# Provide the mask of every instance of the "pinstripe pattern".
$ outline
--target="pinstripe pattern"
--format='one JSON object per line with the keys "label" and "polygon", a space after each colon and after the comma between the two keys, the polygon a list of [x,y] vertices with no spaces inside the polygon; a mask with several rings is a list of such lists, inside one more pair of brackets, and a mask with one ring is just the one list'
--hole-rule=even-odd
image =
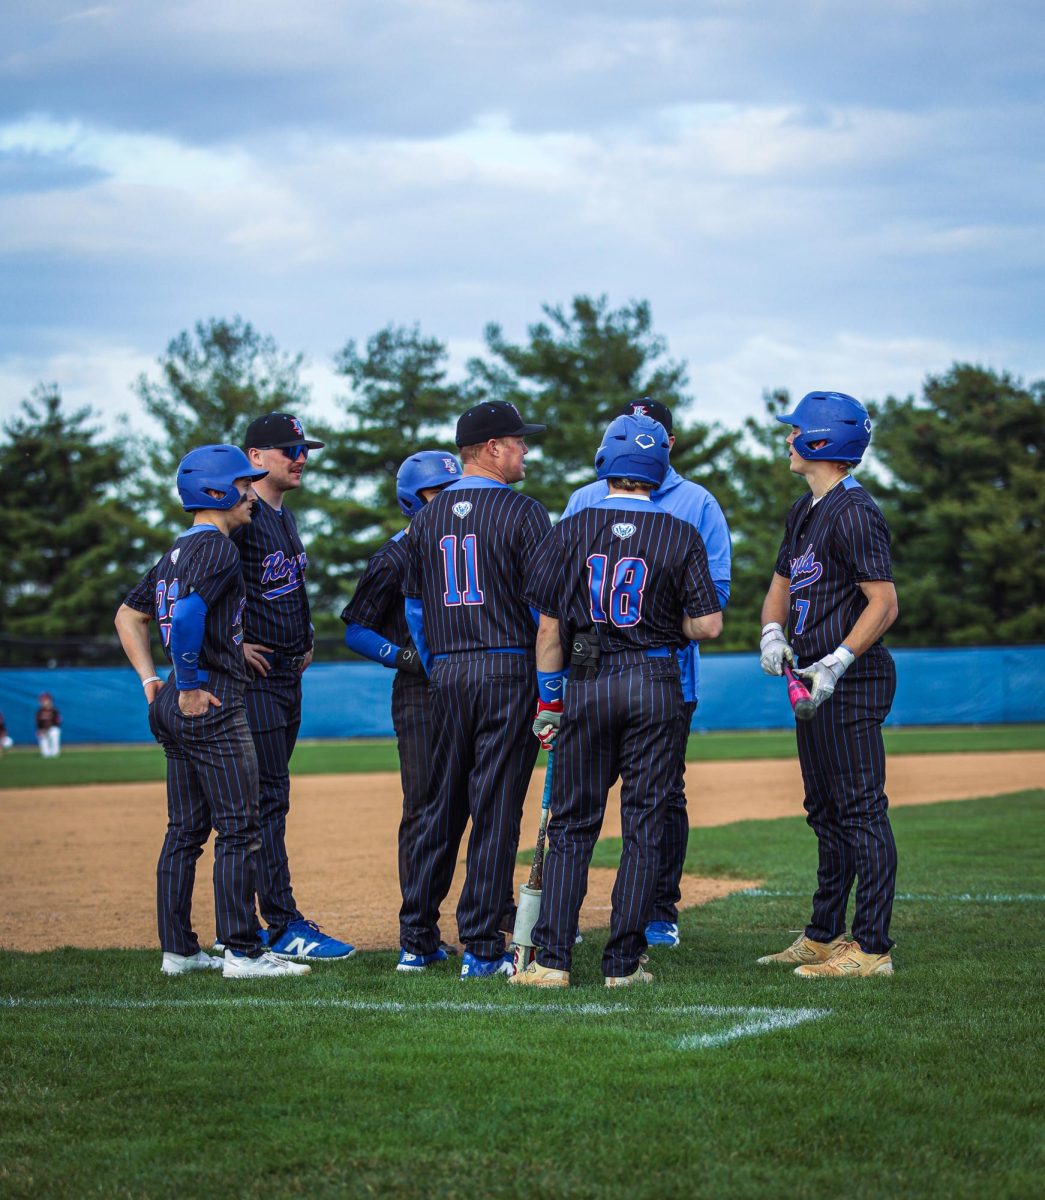
{"label": "pinstripe pattern", "polygon": [[[546,510],[536,501],[506,486],[477,477],[467,477],[445,488],[413,518],[408,539],[409,560],[404,579],[404,595],[422,599],[426,640],[433,654],[503,647],[523,648],[533,645],[535,633],[532,616],[520,598],[521,582],[535,552],[551,525]],[[464,592],[467,579],[464,538],[476,538],[475,568],[482,601],[447,603],[446,553],[441,544],[444,537],[456,538],[457,587]]]}
{"label": "pinstripe pattern", "polygon": [[692,719],[697,707],[696,701],[682,703],[678,742],[675,751],[673,776],[664,807],[664,827],[655,889],[648,920],[678,923],[678,904],[681,897],[681,879],[688,847],[689,827],[685,786],[686,752]]}
{"label": "pinstripe pattern", "polygon": [[246,687],[244,694],[246,717],[251,733],[258,763],[261,848],[257,864],[257,890],[260,913],[270,930],[270,941],[276,941],[290,922],[303,919],[293,895],[286,843],[286,823],[290,805],[290,784],[289,761],[295,746],[301,719],[301,677],[298,671],[275,667],[265,678],[255,676]]}
{"label": "pinstripe pattern", "polygon": [[392,718],[399,753],[401,784],[403,795],[403,811],[398,833],[398,869],[401,892],[405,893],[411,855],[420,833],[424,813],[428,803],[433,764],[432,749],[435,731],[428,681],[397,672],[392,689]]}
{"label": "pinstripe pattern", "polygon": [[841,679],[831,699],[820,708],[812,721],[796,723],[799,756],[805,788],[806,818],[818,838],[818,884],[806,936],[826,942],[845,930],[847,901],[855,879],[857,886],[852,935],[865,952],[884,954],[893,944],[888,934],[895,890],[897,858],[885,790],[885,755],[881,727],[895,694],[895,670],[891,656],[881,645],[860,658]]}
{"label": "pinstripe pattern", "polygon": [[234,531],[231,538],[240,551],[248,598],[244,622],[247,642],[264,645],[275,651],[293,655],[304,653],[311,647],[310,609],[305,584],[307,558],[293,514],[285,505],[277,511],[258,497],[250,524]]}
{"label": "pinstripe pattern", "polygon": [[[694,528],[649,502],[612,496],[561,521],[545,541],[525,584],[524,595],[540,611],[558,619],[565,638],[595,622],[603,657],[598,668],[572,668],[564,696],[564,712],[557,746],[554,786],[540,918],[534,933],[541,965],[568,971],[577,919],[586,890],[590,858],[602,824],[609,787],[621,777],[623,854],[614,889],[610,936],[602,958],[606,976],[632,975],[646,946],[645,932],[658,876],[668,797],[677,781],[680,741],[687,732],[677,656],[649,659],[647,650],[683,645],[682,615],[701,616],[720,611],[702,539]],[[622,561],[641,562],[643,589],[615,619],[607,598],[603,620],[596,614],[591,556],[605,557],[604,581],[631,578],[616,569]],[[674,824],[672,853],[678,855],[680,834]]]}
{"label": "pinstripe pattern", "polygon": [[[857,884],[852,935],[866,953],[882,954],[890,949],[889,927],[895,889],[897,859],[885,790],[886,763],[881,727],[892,705],[896,683],[893,659],[880,641],[861,656],[839,681],[832,697],[817,710],[814,720],[795,724],[808,821],[818,838],[818,883],[806,936],[826,942],[845,930],[847,902],[855,880]],[[892,580],[888,528],[878,507],[852,477],[829,491],[814,507],[811,493],[797,501],[789,513],[775,570],[791,580],[790,640],[801,665],[808,665],[834,650],[850,632],[867,603],[860,582]]]}
{"label": "pinstripe pattern", "polygon": [[253,953],[259,949],[254,905],[256,853],[259,847],[258,766],[247,725],[242,696],[247,673],[242,654],[243,581],[237,549],[216,528],[200,525],[182,535],[126,598],[125,604],[156,619],[168,659],[171,596],[198,592],[208,605],[200,657],[200,684],[221,700],[221,708],[212,707],[201,717],[189,718],[181,714],[173,672],[149,710],[150,728],[165,751],[167,767],[168,828],[157,866],[157,903],[159,934],[162,950],[188,956],[200,950],[198,938],[191,926],[191,904],[196,862],[211,832],[215,830],[214,895],[218,938],[234,950]]}
{"label": "pinstripe pattern", "polygon": [[256,852],[259,848],[258,776],[252,741],[237,690],[220,676],[211,675],[206,686],[223,701],[221,708],[210,708],[203,717],[185,718],[178,707],[176,689],[172,675],[150,709],[150,724],[167,757],[168,828],[157,866],[157,899],[159,934],[162,950],[188,956],[200,950],[198,937],[191,927],[191,904],[196,862],[213,828],[215,835],[213,876],[217,937],[233,950],[250,953],[257,950],[257,919],[254,906]]}
{"label": "pinstripe pattern", "polygon": [[586,892],[590,859],[603,822],[609,788],[621,777],[622,857],[613,891],[610,935],[602,957],[603,975],[618,976],[634,973],[646,944],[644,930],[656,882],[658,858],[664,827],[664,807],[674,776],[682,706],[678,664],[674,657],[572,671],[565,693],[563,722],[556,746],[554,787],[539,920],[533,932],[541,965],[569,971],[580,908]]}
{"label": "pinstripe pattern", "polygon": [[[420,830],[422,816],[428,801],[432,764],[432,745],[434,730],[427,680],[397,672],[393,683],[391,711],[399,755],[403,808],[398,834],[398,870],[401,892],[405,892],[411,854]],[[372,555],[351,599],[341,614],[346,623],[353,622],[375,631],[395,645],[404,647],[412,645],[405,617],[403,598],[403,581],[408,553],[403,542],[409,527],[391,538]]]}
{"label": "pinstripe pattern", "polygon": [[415,954],[429,954],[439,946],[439,908],[448,893],[466,823],[473,820],[466,861],[466,878],[457,910],[458,931],[466,949],[486,960],[504,952],[505,944],[499,927],[513,889],[513,868],[518,845],[523,802],[539,746],[530,729],[537,694],[533,658],[520,655],[490,655],[480,651],[435,662],[429,689],[435,731],[431,800],[422,819],[411,863],[400,916],[401,946]]}

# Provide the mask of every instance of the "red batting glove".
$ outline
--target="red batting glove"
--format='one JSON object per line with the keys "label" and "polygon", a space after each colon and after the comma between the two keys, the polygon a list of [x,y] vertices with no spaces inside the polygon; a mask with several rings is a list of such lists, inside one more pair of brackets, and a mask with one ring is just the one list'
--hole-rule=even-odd
{"label": "red batting glove", "polygon": [[540,741],[542,748],[546,750],[550,749],[556,740],[563,711],[563,705],[561,700],[546,702],[539,700],[532,728],[534,733]]}

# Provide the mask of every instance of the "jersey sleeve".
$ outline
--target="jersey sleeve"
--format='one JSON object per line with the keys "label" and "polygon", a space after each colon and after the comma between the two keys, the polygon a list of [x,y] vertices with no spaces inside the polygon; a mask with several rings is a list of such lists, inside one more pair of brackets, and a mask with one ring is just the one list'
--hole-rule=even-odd
{"label": "jersey sleeve", "polygon": [[710,577],[717,582],[729,583],[731,579],[731,555],[732,551],[730,533],[725,516],[717,500],[709,493],[702,508],[697,526],[698,531],[703,539]]}
{"label": "jersey sleeve", "polygon": [[341,614],[346,624],[355,623],[380,633],[383,628],[391,607],[402,602],[399,573],[386,555],[375,555],[369,562],[350,601]]}
{"label": "jersey sleeve", "polygon": [[694,534],[686,555],[682,592],[683,608],[688,617],[699,617],[722,611],[708,566],[707,552],[703,540],[699,534]]}
{"label": "jersey sleeve", "polygon": [[523,590],[523,601],[548,617],[559,618],[562,584],[564,578],[565,552],[562,531],[563,527],[561,523],[549,531],[533,555],[524,579]]}
{"label": "jersey sleeve", "polygon": [[145,574],[123,600],[123,604],[136,611],[151,616],[155,615],[155,592],[158,563]]}
{"label": "jersey sleeve", "polygon": [[412,519],[410,533],[404,538],[405,554],[401,581],[402,593],[405,598],[418,599],[422,596],[422,552],[420,531],[424,528],[425,509]]}
{"label": "jersey sleeve", "polygon": [[198,550],[182,577],[183,589],[185,585],[200,595],[208,608],[213,607],[224,594],[242,578],[241,562],[238,551],[232,542],[224,536],[211,537]]}
{"label": "jersey sleeve", "polygon": [[835,550],[842,562],[848,566],[856,582],[892,581],[889,531],[884,516],[873,504],[850,504],[839,515],[835,527],[834,540]]}
{"label": "jersey sleeve", "polygon": [[538,548],[542,546],[551,528],[550,516],[542,504],[534,501],[527,509],[519,523],[516,539],[515,552],[519,579],[525,579]]}

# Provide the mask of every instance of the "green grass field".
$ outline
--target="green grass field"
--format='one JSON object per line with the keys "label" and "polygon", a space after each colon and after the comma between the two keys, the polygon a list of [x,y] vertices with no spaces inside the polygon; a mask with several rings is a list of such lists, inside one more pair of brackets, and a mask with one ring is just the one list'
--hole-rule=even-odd
{"label": "green grass field", "polygon": [[[394,954],[373,952],[278,985],[159,975],[159,952],[0,953],[0,1195],[7,1197],[214,1196],[575,1197],[1031,1197],[1044,1191],[1041,989],[1045,792],[898,810],[893,817],[901,857],[894,925],[896,977],[861,981],[805,981],[752,960],[785,944],[806,918],[815,858],[813,837],[800,819],[744,823],[698,831],[688,867],[701,873],[764,879],[758,894],[735,896],[683,915],[683,947],[652,952],[655,987],[610,993],[601,987],[599,934],[588,934],[573,963],[576,987],[565,993],[517,993],[499,979],[461,983],[448,968],[406,978],[393,972]],[[611,865],[620,844],[606,843],[597,860]]]}
{"label": "green grass field", "polygon": [[[58,759],[43,760],[35,749],[16,750],[0,759],[0,788],[48,787],[95,783],[157,781],[165,778],[164,754],[155,744],[65,750]],[[1003,726],[891,729],[884,731],[889,754],[982,752],[1045,749],[1045,724]],[[294,753],[293,774],[343,774],[398,770],[398,757],[394,740],[301,743]],[[689,740],[688,759],[707,761],[742,760],[790,757],[796,753],[793,732],[769,732],[694,734]]]}

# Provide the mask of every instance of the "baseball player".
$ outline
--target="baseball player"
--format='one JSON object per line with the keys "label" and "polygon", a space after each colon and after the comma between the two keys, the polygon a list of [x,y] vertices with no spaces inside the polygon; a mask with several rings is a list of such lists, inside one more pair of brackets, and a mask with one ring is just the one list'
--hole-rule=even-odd
{"label": "baseball player", "polygon": [[295,746],[301,719],[302,675],[312,661],[313,630],[305,584],[307,557],[293,514],[283,501],[288,493],[299,490],[310,451],[321,448],[324,443],[306,438],[300,420],[287,413],[269,413],[254,420],[247,429],[244,446],[253,468],[260,473],[253,519],[232,534],[242,560],[247,600],[244,616],[243,654],[251,672],[244,696],[247,718],[254,742],[259,767],[261,845],[257,867],[259,909],[266,926],[261,938],[276,956],[319,962],[346,959],[356,953],[352,945],[322,932],[314,921],[305,919],[293,896],[285,836],[290,800],[289,761]]}
{"label": "baseball player", "polygon": [[[619,416],[608,428],[595,459],[597,477],[609,484],[606,497],[573,516],[563,518],[539,550],[527,577],[523,596],[541,612],[536,651],[540,697],[533,729],[544,745],[556,744],[553,798],[539,920],[533,929],[537,958],[510,982],[545,987],[568,987],[576,922],[586,890],[590,859],[602,824],[609,787],[621,777],[622,859],[612,895],[611,931],[601,960],[607,988],[653,982],[642,964],[647,942],[644,929],[655,886],[666,801],[675,779],[683,713],[677,650],[688,641],[718,637],[723,619],[702,539],[692,525],[668,513],[650,499],[668,472],[669,434],[649,416]],[[564,643],[571,647],[569,682],[563,698]]]}
{"label": "baseball player", "polygon": [[[655,893],[645,931],[648,944],[675,947],[680,943],[677,906],[681,898],[681,879],[688,847],[689,826],[685,790],[686,753],[690,728],[698,704],[700,673],[699,645],[692,641],[677,651],[683,700],[681,737],[675,758],[676,770],[665,806],[665,827]],[[695,528],[703,540],[711,576],[721,608],[725,609],[730,593],[731,571],[731,539],[726,519],[715,497],[703,486],[683,478],[670,464],[662,482],[652,493],[653,502]],[[668,433],[669,451],[674,445],[672,412],[667,406],[646,397],[626,403],[620,415],[647,415],[659,422]],[[608,493],[607,481],[600,479],[577,490],[570,498],[563,516],[572,516],[603,500]]]}
{"label": "baseball player", "polygon": [[[126,655],[140,677],[148,704],[150,729],[164,749],[167,761],[168,828],[157,868],[158,921],[164,975],[220,968],[226,978],[269,978],[308,973],[308,965],[283,961],[266,952],[259,939],[254,903],[256,854],[259,848],[258,766],[242,700],[249,673],[242,652],[245,597],[240,557],[229,535],[250,521],[255,498],[252,484],[264,476],[237,446],[209,445],[189,452],[179,466],[177,484],[184,510],[194,514],[193,523],[128,595],[116,614],[115,624]],[[215,914],[225,958],[212,957],[203,952],[191,924],[191,904],[196,862],[213,827],[216,832],[214,855]],[[148,626],[156,620],[165,653],[174,668],[165,684],[155,675]]]}
{"label": "baseball player", "polygon": [[[398,870],[401,890],[405,890],[409,860],[428,795],[433,727],[427,676],[411,640],[404,612],[403,579],[407,556],[404,541],[409,524],[374,553],[358,583],[354,595],[340,615],[346,625],[345,642],[354,651],[397,672],[392,687],[392,720],[397,739],[403,795],[403,813],[398,834]],[[460,464],[453,454],[438,450],[422,450],[404,460],[397,474],[397,499],[403,514],[412,519],[442,489],[462,477]]]}
{"label": "baseball player", "polygon": [[38,698],[39,705],[35,717],[36,734],[42,758],[58,757],[60,753],[61,723],[61,715],[55,706],[51,694],[44,692]]}
{"label": "baseball player", "polygon": [[407,539],[408,557],[404,588],[409,631],[429,671],[431,707],[435,730],[430,796],[410,862],[400,917],[401,951],[398,970],[417,971],[441,960],[438,911],[449,889],[463,832],[470,816],[472,824],[465,881],[457,911],[458,928],[464,947],[461,978],[511,973],[514,966],[503,936],[505,910],[511,896],[523,801],[539,747],[529,732],[536,689],[534,654],[535,617],[522,599],[522,582],[531,557],[551,525],[544,506],[510,487],[525,477],[526,437],[543,431],[544,426],[525,423],[513,404],[487,401],[466,411],[457,422],[456,439],[464,466],[462,478],[446,487],[413,517]]}
{"label": "baseball player", "polygon": [[[791,472],[804,478],[810,491],[792,506],[762,614],[761,665],[766,674],[781,675],[784,661],[802,665],[795,673],[807,681],[817,711],[811,721],[796,723],[797,744],[805,792],[806,819],[818,837],[818,878],[810,923],[790,947],[757,961],[792,965],[801,977],[892,975],[889,928],[895,888],[896,849],[887,811],[884,747],[881,728],[896,691],[893,659],[880,640],[899,614],[891,570],[889,530],[880,510],[849,472],[860,461],[870,439],[871,422],[862,403],[840,392],[811,392],[790,413],[776,418],[793,427],[787,438]],[[857,888],[851,940],[845,937],[847,902],[855,880]]]}

